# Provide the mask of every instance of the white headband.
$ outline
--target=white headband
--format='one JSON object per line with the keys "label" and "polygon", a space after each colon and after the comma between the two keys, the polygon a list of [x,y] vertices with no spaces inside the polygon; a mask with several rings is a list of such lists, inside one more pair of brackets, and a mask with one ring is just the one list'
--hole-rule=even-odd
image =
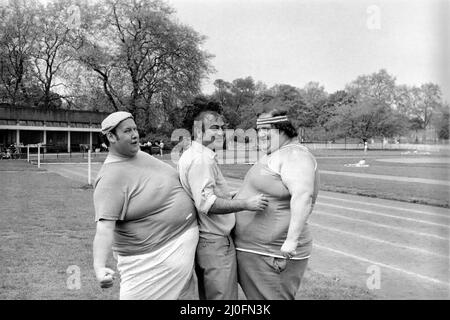
{"label": "white headband", "polygon": [[279,123],[284,122],[289,122],[289,120],[287,116],[278,116],[274,117],[261,119],[257,119],[257,126],[262,125]]}

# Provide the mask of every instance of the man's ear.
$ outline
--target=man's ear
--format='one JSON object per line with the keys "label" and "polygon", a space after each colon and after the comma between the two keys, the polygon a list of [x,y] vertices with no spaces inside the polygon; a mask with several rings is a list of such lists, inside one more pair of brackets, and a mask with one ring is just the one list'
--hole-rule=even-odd
{"label": "man's ear", "polygon": [[116,135],[111,132],[108,132],[107,135],[107,139],[109,140],[110,144],[114,143],[118,140],[117,139]]}

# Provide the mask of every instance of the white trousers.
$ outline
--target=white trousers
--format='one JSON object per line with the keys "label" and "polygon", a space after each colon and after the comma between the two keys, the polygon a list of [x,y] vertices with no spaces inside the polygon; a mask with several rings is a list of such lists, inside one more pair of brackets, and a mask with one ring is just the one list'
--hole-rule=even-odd
{"label": "white trousers", "polygon": [[192,287],[191,283],[194,276],[194,262],[196,249],[199,237],[198,227],[196,226],[191,228],[159,249],[147,254],[128,256],[117,256],[118,261],[117,266],[121,278],[120,287],[120,300],[175,300],[182,296],[186,295],[185,291]]}

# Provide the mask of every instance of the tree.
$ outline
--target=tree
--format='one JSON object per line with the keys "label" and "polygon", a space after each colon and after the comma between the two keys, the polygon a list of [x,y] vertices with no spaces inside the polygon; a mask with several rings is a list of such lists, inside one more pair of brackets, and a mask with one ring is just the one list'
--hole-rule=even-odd
{"label": "tree", "polygon": [[438,85],[431,83],[426,83],[419,86],[421,87],[413,86],[412,87],[404,85],[396,87],[396,104],[398,111],[409,119],[409,129],[415,131],[417,138],[419,130],[426,130],[432,125],[437,129],[438,135],[441,139],[446,136],[447,126],[440,120],[445,118],[447,114],[445,105],[442,101],[440,89]]}
{"label": "tree", "polygon": [[404,111],[407,105],[409,104],[407,91],[402,87],[399,89],[396,85],[396,79],[383,68],[379,72],[360,76],[355,80],[346,86],[346,91],[349,95],[349,99],[346,104],[336,110],[336,114],[327,122],[326,126],[333,130],[338,138],[345,136],[359,138],[365,141],[370,138],[379,136],[390,137],[405,133],[408,128],[408,117]]}
{"label": "tree", "polygon": [[3,8],[0,13],[0,77],[3,100],[14,105],[18,103],[24,103],[28,96],[26,87],[30,81],[29,77],[30,67],[30,57],[38,35],[36,31],[36,3],[31,1],[12,1]]}
{"label": "tree", "polygon": [[245,114],[248,116],[249,110],[251,113],[253,104],[256,96],[256,88],[255,83],[252,77],[247,77],[245,78],[239,78],[232,81],[231,86],[229,91],[231,95],[230,99],[227,104],[223,105],[224,110],[224,114],[231,127],[236,128],[240,126],[243,120],[241,115]]}
{"label": "tree", "polygon": [[138,126],[143,129],[157,128],[159,124],[168,120],[168,112],[182,101],[186,101],[200,91],[201,80],[213,69],[209,66],[210,55],[200,49],[205,38],[191,28],[175,21],[172,16],[173,10],[161,1],[127,0],[104,0],[98,2],[96,9],[91,12],[97,18],[94,23],[95,29],[83,30],[85,47],[78,59],[88,68],[97,74],[102,83],[105,94],[114,109],[125,109],[132,113],[138,121]]}
{"label": "tree", "polygon": [[426,129],[430,124],[434,114],[442,105],[441,95],[441,91],[438,85],[431,83],[425,83],[420,86],[420,88],[413,88],[413,103],[411,106],[411,113],[416,120],[421,124],[421,129]]}
{"label": "tree", "polygon": [[216,79],[214,82],[215,92],[211,95],[223,106],[232,104],[232,94],[231,92],[232,84],[222,79]]}
{"label": "tree", "polygon": [[449,129],[450,123],[450,105],[447,103],[443,104],[442,103],[436,111],[436,116],[432,120],[434,126],[437,130],[438,138],[446,140],[450,139]]}
{"label": "tree", "polygon": [[354,97],[344,90],[338,90],[328,96],[325,102],[321,106],[321,111],[317,118],[317,123],[316,127],[322,130],[322,135],[319,137],[315,137],[321,140],[325,139],[327,141],[335,139],[335,135],[332,128],[330,120],[334,117],[339,114],[341,108],[354,104],[356,102]]}
{"label": "tree", "polygon": [[367,75],[360,76],[355,80],[346,86],[346,90],[357,99],[363,100],[366,99],[371,99],[392,107],[394,107],[396,102],[396,78],[389,74],[385,69],[382,69],[377,72]]}
{"label": "tree", "polygon": [[326,105],[328,94],[321,85],[317,82],[309,82],[300,90],[300,94],[304,103],[301,109],[297,111],[298,116],[297,116],[300,126],[310,128],[317,126],[319,117],[323,113],[323,109]]}
{"label": "tree", "polygon": [[66,9],[73,3],[69,0],[59,0],[47,4],[47,6],[39,5],[38,7],[36,23],[36,32],[40,35],[36,42],[33,51],[31,52],[32,76],[35,78],[43,93],[41,101],[44,108],[55,107],[53,102],[60,100],[60,95],[53,92],[57,87],[65,85],[64,81],[58,79],[58,77],[69,63],[75,61],[75,52],[81,45],[78,35],[76,30],[72,30],[68,22],[69,17]]}
{"label": "tree", "polygon": [[336,138],[349,137],[361,139],[364,142],[371,138],[379,136],[390,137],[405,133],[407,126],[407,118],[403,116],[398,112],[393,110],[390,106],[375,99],[365,98],[350,104],[346,104],[337,109],[335,115],[328,121],[327,126],[333,131]]}

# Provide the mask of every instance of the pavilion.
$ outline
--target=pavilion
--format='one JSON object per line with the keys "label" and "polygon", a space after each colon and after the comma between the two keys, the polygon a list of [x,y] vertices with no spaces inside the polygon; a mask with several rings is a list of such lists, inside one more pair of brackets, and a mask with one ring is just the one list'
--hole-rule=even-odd
{"label": "pavilion", "polygon": [[92,150],[101,145],[101,122],[109,114],[98,112],[88,111],[54,110],[26,107],[11,106],[7,104],[0,104],[0,147],[6,147],[12,144],[19,146],[33,145],[42,144],[46,147],[46,151],[53,150],[59,152],[76,152],[88,147]]}

